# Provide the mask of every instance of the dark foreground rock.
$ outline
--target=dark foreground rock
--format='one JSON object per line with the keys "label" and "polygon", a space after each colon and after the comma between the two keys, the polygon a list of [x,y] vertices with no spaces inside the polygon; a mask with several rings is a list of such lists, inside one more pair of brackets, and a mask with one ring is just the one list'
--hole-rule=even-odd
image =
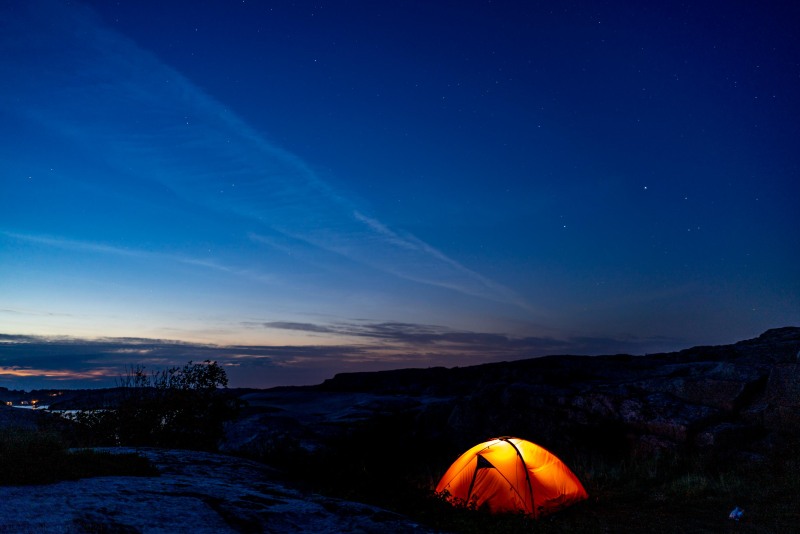
{"label": "dark foreground rock", "polygon": [[[424,528],[397,514],[372,506],[303,493],[276,480],[276,472],[256,462],[215,454],[175,450],[137,449],[139,454],[150,459],[162,472],[158,477],[99,477],[40,486],[0,487],[0,532],[19,533],[189,533],[193,534],[239,532],[295,533],[300,532],[329,533],[352,532],[366,533],[430,532]],[[134,449],[103,449],[130,453]]]}

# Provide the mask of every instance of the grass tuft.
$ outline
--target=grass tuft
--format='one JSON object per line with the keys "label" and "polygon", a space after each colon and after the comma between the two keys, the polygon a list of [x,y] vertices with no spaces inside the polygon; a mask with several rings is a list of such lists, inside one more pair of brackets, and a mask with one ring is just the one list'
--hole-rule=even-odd
{"label": "grass tuft", "polygon": [[101,476],[156,476],[159,472],[148,460],[135,454],[116,454],[92,451],[91,449],[70,451],[60,434],[51,430],[35,430],[19,428],[1,428],[0,433],[0,485],[30,485],[54,483],[59,481]]}

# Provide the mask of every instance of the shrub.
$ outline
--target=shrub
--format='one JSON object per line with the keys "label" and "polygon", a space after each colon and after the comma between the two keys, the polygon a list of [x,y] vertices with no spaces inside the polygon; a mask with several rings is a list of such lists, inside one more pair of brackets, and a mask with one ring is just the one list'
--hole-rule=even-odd
{"label": "shrub", "polygon": [[126,376],[120,380],[121,392],[116,405],[96,410],[85,410],[76,415],[76,420],[89,427],[99,442],[112,445],[146,446],[214,450],[223,434],[223,423],[236,415],[238,403],[222,393],[219,388],[227,388],[227,377],[223,368],[216,363],[208,360],[202,363],[190,362],[181,368],[175,367],[166,370],[148,373],[143,366],[131,367]]}

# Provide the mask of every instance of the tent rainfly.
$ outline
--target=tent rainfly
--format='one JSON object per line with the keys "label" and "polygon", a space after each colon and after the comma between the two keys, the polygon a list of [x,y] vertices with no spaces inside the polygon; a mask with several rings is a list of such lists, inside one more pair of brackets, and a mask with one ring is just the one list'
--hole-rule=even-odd
{"label": "tent rainfly", "polygon": [[485,508],[494,513],[505,512],[521,512],[538,518],[587,498],[587,493],[581,483],[568,467],[554,455],[542,447],[522,439],[510,437],[499,437],[477,445],[463,453],[448,469],[436,487],[437,493],[446,495],[452,504],[465,504],[470,507]]}

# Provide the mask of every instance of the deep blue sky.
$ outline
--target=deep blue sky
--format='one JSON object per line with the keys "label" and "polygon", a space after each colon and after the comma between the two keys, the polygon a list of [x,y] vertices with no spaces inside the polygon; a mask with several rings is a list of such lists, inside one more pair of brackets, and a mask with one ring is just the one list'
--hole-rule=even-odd
{"label": "deep blue sky", "polygon": [[0,335],[0,385],[38,387],[46,383],[109,385],[129,362],[156,366],[210,357],[226,364],[234,386],[316,383],[336,372],[412,366],[459,365],[556,353],[650,352],[742,340],[772,327],[800,324],[800,7],[791,2],[462,2],[191,2],[0,1]]}

